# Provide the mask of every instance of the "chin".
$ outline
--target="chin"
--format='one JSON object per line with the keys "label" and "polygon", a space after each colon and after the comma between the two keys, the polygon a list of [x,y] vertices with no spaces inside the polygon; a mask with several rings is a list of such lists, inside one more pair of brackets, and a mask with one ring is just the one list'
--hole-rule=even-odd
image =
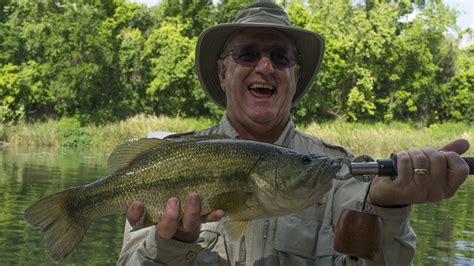
{"label": "chin", "polygon": [[260,110],[256,112],[255,112],[251,115],[250,116],[252,119],[253,120],[260,123],[265,123],[275,121],[277,120],[277,116],[275,112],[267,110]]}

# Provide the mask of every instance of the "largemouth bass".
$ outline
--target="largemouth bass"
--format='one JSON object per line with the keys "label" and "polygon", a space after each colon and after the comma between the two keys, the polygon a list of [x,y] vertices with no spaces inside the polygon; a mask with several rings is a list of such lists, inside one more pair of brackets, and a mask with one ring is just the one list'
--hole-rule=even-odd
{"label": "largemouth bass", "polygon": [[202,215],[217,209],[224,209],[227,221],[246,222],[250,220],[293,213],[301,210],[319,201],[332,186],[332,179],[344,164],[339,160],[319,155],[305,154],[278,146],[259,142],[239,140],[213,136],[193,137],[180,141],[153,139],[141,139],[131,140],[117,146],[109,157],[109,175],[99,180],[83,186],[71,188],[44,198],[35,203],[26,210],[24,216],[25,220],[43,233],[45,245],[50,251],[54,260],[60,261],[66,257],[82,239],[93,221],[102,216],[115,213],[126,213],[128,206],[135,201],[141,201],[144,205],[149,219],[154,223],[158,222],[168,198],[177,197],[185,205],[186,196],[192,191],[200,194],[202,205]]}

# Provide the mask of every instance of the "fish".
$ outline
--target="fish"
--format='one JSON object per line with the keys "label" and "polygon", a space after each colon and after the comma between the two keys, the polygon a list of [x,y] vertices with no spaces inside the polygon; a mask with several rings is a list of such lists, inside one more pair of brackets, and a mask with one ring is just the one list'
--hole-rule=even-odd
{"label": "fish", "polygon": [[344,164],[340,160],[309,153],[303,153],[276,145],[254,141],[234,139],[219,135],[208,136],[187,136],[177,139],[161,139],[145,138],[128,140],[116,146],[108,159],[108,175],[94,182],[55,193],[36,202],[25,210],[24,219],[31,225],[42,233],[46,247],[50,252],[52,259],[58,262],[70,254],[82,239],[93,222],[100,217],[111,214],[126,213],[129,205],[136,200],[144,203],[148,225],[158,224],[167,200],[171,197],[176,197],[185,204],[187,195],[192,192],[196,192],[200,195],[202,207],[201,213],[205,214],[217,209],[222,209],[225,213],[225,229],[234,239],[243,234],[249,221],[262,218],[285,215],[297,212],[321,200],[332,187],[332,180]]}

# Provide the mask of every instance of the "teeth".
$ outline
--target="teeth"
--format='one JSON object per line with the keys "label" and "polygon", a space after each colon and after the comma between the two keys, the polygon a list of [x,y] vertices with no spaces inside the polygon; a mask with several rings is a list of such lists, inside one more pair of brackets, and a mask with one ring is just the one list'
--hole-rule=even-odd
{"label": "teeth", "polygon": [[250,89],[265,89],[274,90],[273,86],[266,84],[252,84],[250,87]]}

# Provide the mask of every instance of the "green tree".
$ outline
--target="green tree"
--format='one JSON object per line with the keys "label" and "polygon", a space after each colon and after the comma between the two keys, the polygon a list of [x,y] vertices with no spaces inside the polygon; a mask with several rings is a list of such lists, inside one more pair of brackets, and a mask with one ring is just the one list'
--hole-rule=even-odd
{"label": "green tree", "polygon": [[162,22],[160,28],[152,30],[145,44],[145,52],[151,63],[151,71],[152,79],[147,89],[147,95],[150,102],[150,107],[158,114],[176,115],[174,114],[190,115],[203,112],[204,99],[202,94],[195,93],[199,87],[198,81],[194,74],[194,51],[196,38],[185,37],[182,32],[189,26],[181,23],[182,19],[178,17],[170,17],[167,22]]}
{"label": "green tree", "polygon": [[[233,20],[239,9],[253,1],[223,0],[214,5],[211,0],[166,0],[154,8],[122,0],[38,1],[8,0],[0,4],[0,107],[3,122],[39,119],[49,117],[75,117],[84,123],[99,123],[120,119],[141,112],[172,115],[219,117],[223,111],[207,100],[194,73],[194,50],[198,35],[205,27]],[[468,116],[472,103],[472,67],[474,60],[472,48],[458,49],[461,36],[469,34],[455,25],[456,13],[444,5],[441,0],[371,0],[361,1],[333,0],[282,0],[294,25],[319,32],[326,38],[326,50],[322,66],[313,87],[293,110],[296,122],[308,123],[317,120],[334,119],[376,121],[408,120],[429,124],[451,119],[472,121]],[[407,15],[415,10],[419,13],[412,21]]]}
{"label": "green tree", "polygon": [[370,9],[360,5],[353,5],[348,1],[343,0],[327,1],[309,1],[306,7],[301,1],[292,1],[288,6],[290,16],[298,25],[321,33],[326,39],[326,50],[324,60],[313,89],[302,99],[303,103],[293,111],[298,121],[309,122],[315,119],[326,119],[337,118],[353,120],[406,120],[419,121],[429,124],[443,119],[439,114],[443,111],[442,102],[446,97],[446,92],[440,88],[439,84],[447,81],[454,72],[453,49],[443,49],[443,44],[450,41],[446,34],[448,27],[455,28],[455,13],[439,1],[433,1],[428,4],[418,2],[423,8],[421,14],[411,21],[402,20],[407,13],[406,6],[410,5],[410,1],[373,1]]}

